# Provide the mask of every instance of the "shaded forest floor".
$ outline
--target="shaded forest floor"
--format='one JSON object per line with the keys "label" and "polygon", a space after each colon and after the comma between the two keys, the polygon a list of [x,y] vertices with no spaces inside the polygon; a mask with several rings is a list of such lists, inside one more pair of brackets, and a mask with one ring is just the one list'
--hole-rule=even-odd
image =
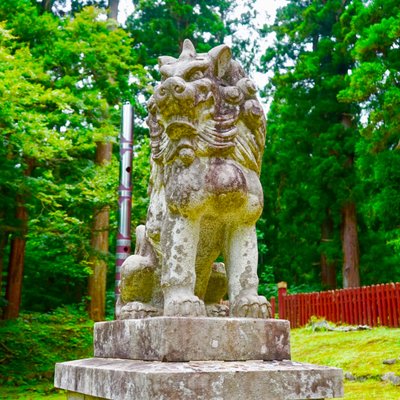
{"label": "shaded forest floor", "polygon": [[[53,388],[52,381],[55,362],[92,357],[92,324],[81,310],[71,307],[59,309],[51,314],[25,314],[15,321],[0,322],[0,399],[46,399],[59,400],[67,398],[64,393]],[[345,332],[314,332],[309,328],[291,330],[292,360],[339,367],[353,380],[345,380],[345,400],[368,400],[372,399],[389,400],[400,399],[400,388],[389,381],[383,381],[382,376],[389,373],[400,376],[400,329],[377,328],[367,331]],[[398,359],[394,364],[384,364],[383,361]]]}
{"label": "shaded forest floor", "polygon": [[66,396],[53,388],[53,375],[55,363],[69,360],[89,357],[93,356],[93,322],[89,321],[82,309],[74,307],[64,307],[57,309],[54,313],[44,314],[37,313],[23,314],[17,320],[7,321],[0,321],[0,399],[65,399]]}

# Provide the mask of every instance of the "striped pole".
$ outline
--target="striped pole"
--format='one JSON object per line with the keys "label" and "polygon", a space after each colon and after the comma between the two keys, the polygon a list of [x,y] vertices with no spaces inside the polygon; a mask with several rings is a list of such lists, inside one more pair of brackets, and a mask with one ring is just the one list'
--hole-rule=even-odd
{"label": "striped pole", "polygon": [[119,219],[117,240],[116,253],[116,263],[115,292],[116,302],[119,297],[120,272],[121,266],[125,260],[130,255],[131,245],[131,218],[132,196],[132,164],[133,142],[133,116],[134,118],[133,108],[129,102],[123,104],[122,113],[122,120],[120,138],[120,175],[119,198]]}

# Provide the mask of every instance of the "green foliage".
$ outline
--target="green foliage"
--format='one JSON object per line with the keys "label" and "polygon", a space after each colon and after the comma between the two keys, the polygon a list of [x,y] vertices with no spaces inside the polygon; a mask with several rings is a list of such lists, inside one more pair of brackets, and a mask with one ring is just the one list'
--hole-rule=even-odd
{"label": "green foliage", "polygon": [[87,316],[80,306],[69,306],[60,308],[51,313],[46,314],[40,313],[22,314],[18,319],[0,322],[0,386],[12,386],[35,385],[41,383],[52,382],[55,363],[75,359],[91,357],[93,340],[93,323],[89,321]]}
{"label": "green foliage", "polygon": [[[126,100],[134,101],[135,93],[146,85],[146,74],[143,67],[134,63],[131,37],[111,21],[100,18],[102,11],[88,6],[72,17],[60,19],[50,13],[42,12],[30,0],[19,0],[12,5],[7,0],[0,4],[1,35],[0,40],[0,102],[5,105],[0,109],[1,147],[0,166],[4,172],[0,178],[0,232],[20,234],[14,217],[17,196],[23,196],[30,216],[26,249],[25,284],[23,303],[27,309],[48,310],[60,305],[78,301],[85,292],[86,279],[89,271],[87,262],[91,254],[90,238],[93,210],[105,206],[110,206],[112,230],[116,230],[118,171],[117,148],[109,165],[105,167],[96,165],[94,161],[97,141],[116,142],[120,121],[120,105]],[[110,267],[114,265],[114,257],[107,256]]]}
{"label": "green foliage", "polygon": [[[257,14],[254,4],[254,0],[248,0],[240,2],[242,13],[238,16],[236,12],[240,3],[235,1],[217,0],[162,0],[155,3],[153,0],[134,0],[135,12],[127,19],[127,30],[131,33],[134,40],[139,63],[149,68],[154,77],[159,78],[154,67],[157,63],[157,58],[162,55],[179,56],[184,39],[191,39],[198,52],[206,52],[230,38],[235,56],[248,66],[251,62],[258,47],[258,34],[254,24],[254,19]],[[252,31],[253,35],[240,35],[240,30]]]}

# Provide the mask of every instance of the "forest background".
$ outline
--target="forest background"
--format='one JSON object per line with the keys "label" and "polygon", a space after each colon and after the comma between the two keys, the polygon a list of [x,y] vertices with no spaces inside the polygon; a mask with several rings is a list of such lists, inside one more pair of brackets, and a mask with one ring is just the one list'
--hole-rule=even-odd
{"label": "forest background", "polygon": [[[46,312],[67,304],[84,304],[94,321],[113,314],[116,234],[117,228],[119,156],[118,145],[121,105],[128,100],[136,107],[135,128],[132,227],[145,221],[150,152],[144,103],[158,78],[157,59],[159,55],[178,56],[183,39],[190,38],[201,53],[225,41],[231,43],[235,57],[246,67],[269,76],[267,86],[260,88],[262,100],[268,104],[268,130],[261,177],[265,199],[264,213],[258,224],[260,292],[269,296],[274,295],[277,281],[287,281],[291,292],[319,290],[400,280],[400,7],[396,0],[291,0],[278,11],[274,22],[259,28],[254,23],[257,13],[253,0],[134,0],[134,11],[123,26],[116,23],[119,0],[72,0],[70,8],[65,8],[66,0],[1,0],[0,7],[0,301],[2,319],[18,318],[20,310]],[[265,47],[260,62],[254,65],[257,54]]]}

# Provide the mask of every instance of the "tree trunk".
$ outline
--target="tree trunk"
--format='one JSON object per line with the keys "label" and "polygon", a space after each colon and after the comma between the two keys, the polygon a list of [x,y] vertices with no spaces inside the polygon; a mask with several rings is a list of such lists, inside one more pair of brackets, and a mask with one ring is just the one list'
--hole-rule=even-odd
{"label": "tree trunk", "polygon": [[5,229],[3,227],[0,231],[0,294],[1,296],[2,288],[2,280],[4,268],[4,266],[5,250],[7,246],[9,232]]}
{"label": "tree trunk", "polygon": [[41,3],[41,5],[44,11],[50,12],[52,11],[52,7],[54,2],[54,0],[43,0]]}
{"label": "tree trunk", "polygon": [[22,198],[18,195],[17,202],[16,218],[17,218],[21,225],[20,235],[11,240],[6,291],[6,297],[7,303],[4,310],[4,319],[10,319],[17,318],[19,314],[21,299],[23,276],[25,251],[28,214]]}
{"label": "tree trunk", "polygon": [[[329,289],[336,289],[336,269],[337,261],[329,259],[326,254],[322,251],[320,260],[321,268],[321,283],[324,288]],[[333,222],[328,210],[326,218],[322,224],[321,229],[321,242],[329,242],[333,240]]]}
{"label": "tree trunk", "polygon": [[343,260],[343,288],[354,287],[360,287],[359,261],[360,256],[359,253],[359,248],[357,226],[356,207],[353,202],[347,202],[342,209],[342,238]]}
{"label": "tree trunk", "polygon": [[117,21],[118,14],[119,2],[121,0],[109,0],[109,18],[114,20]]}
{"label": "tree trunk", "polygon": [[[88,289],[90,298],[89,309],[89,315],[92,320],[97,321],[102,321],[105,317],[105,304],[106,286],[107,264],[103,258],[108,252],[109,242],[108,244],[109,224],[109,207],[106,206],[99,210],[95,210],[93,226],[92,227],[91,244],[93,255],[90,261],[92,272],[89,278],[89,285]],[[105,165],[110,162],[112,153],[112,144],[108,143],[98,142],[96,150],[96,163],[100,165]]]}

